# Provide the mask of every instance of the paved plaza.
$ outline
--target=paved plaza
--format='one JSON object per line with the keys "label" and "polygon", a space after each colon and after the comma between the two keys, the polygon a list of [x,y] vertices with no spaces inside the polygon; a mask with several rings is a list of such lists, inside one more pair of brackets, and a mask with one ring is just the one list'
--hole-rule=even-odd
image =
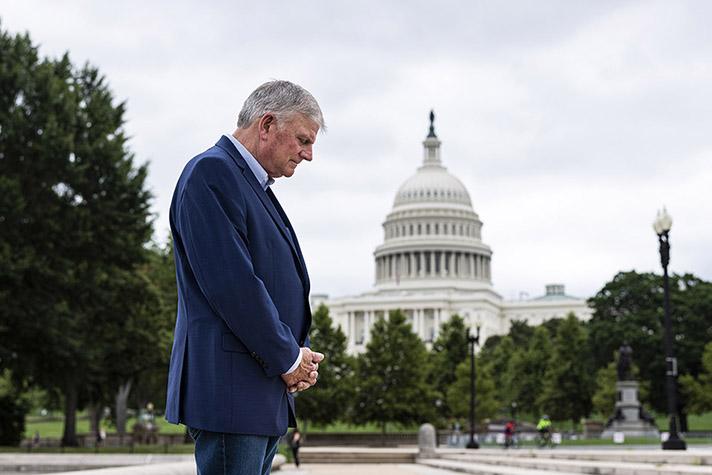
{"label": "paved plaza", "polygon": [[328,475],[332,474],[341,475],[436,475],[451,475],[456,472],[414,464],[303,464],[296,468],[293,464],[285,464],[278,472],[272,472],[276,475]]}
{"label": "paved plaza", "polygon": [[[606,446],[575,448],[538,449],[528,448],[518,449],[486,448],[475,450],[437,448],[434,457],[419,460],[415,463],[365,463],[369,457],[384,458],[384,449],[344,447],[306,447],[299,453],[310,456],[310,461],[297,467],[293,464],[284,462],[284,456],[277,456],[278,468],[272,471],[277,475],[362,475],[444,475],[458,473],[489,475],[563,475],[586,474],[635,475],[712,475],[712,445],[690,447],[685,451],[664,451],[657,447]],[[0,453],[0,475],[63,474],[70,475],[196,475],[195,467],[192,455],[86,454],[30,454]],[[393,449],[393,457],[403,457],[404,453],[416,451],[412,448]],[[325,456],[321,460],[316,457],[320,452]]]}

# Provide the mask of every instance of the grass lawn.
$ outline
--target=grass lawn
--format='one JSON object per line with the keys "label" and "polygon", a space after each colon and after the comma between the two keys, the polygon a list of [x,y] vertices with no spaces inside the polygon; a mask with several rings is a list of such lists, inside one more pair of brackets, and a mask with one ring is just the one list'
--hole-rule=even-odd
{"label": "grass lawn", "polygon": [[[91,453],[114,454],[126,454],[130,453],[147,454],[153,453],[182,454],[192,454],[194,450],[194,444],[172,444],[168,445],[135,445],[132,447],[127,445],[119,447],[99,447],[98,450],[93,447],[67,447],[63,449],[59,447],[47,447],[33,448],[31,453]],[[26,453],[27,449],[23,447],[0,447],[0,453],[11,453],[22,452]]]}
{"label": "grass lawn", "polygon": [[[61,438],[63,435],[63,430],[64,424],[63,420],[55,420],[56,418],[51,419],[39,420],[33,418],[26,421],[25,438],[31,438],[38,430],[41,438]],[[165,434],[181,434],[185,432],[185,426],[170,424],[162,417],[157,417],[156,421],[159,427],[159,432]],[[76,428],[77,434],[89,434],[89,421],[87,416],[78,416]],[[109,433],[115,432],[115,427],[106,421],[102,421],[102,427]],[[128,418],[126,426],[127,432],[131,432],[132,428],[136,421],[136,418]]]}

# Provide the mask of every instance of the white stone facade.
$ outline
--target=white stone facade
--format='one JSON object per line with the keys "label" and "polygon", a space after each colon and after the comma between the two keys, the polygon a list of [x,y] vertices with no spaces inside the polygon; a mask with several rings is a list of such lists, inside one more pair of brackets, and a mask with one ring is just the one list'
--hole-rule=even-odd
{"label": "white stone facade", "polygon": [[491,280],[491,248],[482,241],[482,223],[472,207],[469,194],[463,184],[441,164],[440,143],[434,132],[432,112],[430,134],[425,138],[423,165],[398,189],[393,206],[384,223],[384,242],[375,249],[375,284],[373,289],[360,295],[331,299],[323,295],[314,295],[311,302],[315,307],[323,302],[329,307],[332,319],[347,335],[349,353],[362,352],[370,338],[370,330],[376,319],[392,310],[401,309],[410,319],[417,333],[428,343],[437,337],[440,325],[456,313],[465,319],[468,326],[481,328],[481,343],[489,336],[507,333],[513,320],[526,320],[531,325],[537,325],[550,318],[563,317],[572,311],[581,319],[589,319],[592,312],[584,300],[566,296],[562,284],[549,285],[545,296],[536,299],[507,302],[494,290]]}

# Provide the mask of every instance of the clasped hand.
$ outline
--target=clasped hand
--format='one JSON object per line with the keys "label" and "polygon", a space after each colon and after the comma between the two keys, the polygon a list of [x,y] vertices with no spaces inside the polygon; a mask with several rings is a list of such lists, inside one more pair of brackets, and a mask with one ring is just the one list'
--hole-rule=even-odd
{"label": "clasped hand", "polygon": [[308,388],[316,383],[318,376],[318,363],[324,359],[324,355],[320,353],[312,351],[308,348],[302,346],[301,351],[302,358],[299,365],[296,370],[289,374],[281,375],[287,387],[288,392],[300,391]]}

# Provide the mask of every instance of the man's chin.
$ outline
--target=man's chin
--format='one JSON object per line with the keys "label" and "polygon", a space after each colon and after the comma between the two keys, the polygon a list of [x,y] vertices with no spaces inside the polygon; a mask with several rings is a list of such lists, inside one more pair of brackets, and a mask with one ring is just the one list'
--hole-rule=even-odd
{"label": "man's chin", "polygon": [[296,165],[293,167],[288,167],[283,171],[283,175],[281,176],[288,177],[286,178],[293,176],[296,170]]}

